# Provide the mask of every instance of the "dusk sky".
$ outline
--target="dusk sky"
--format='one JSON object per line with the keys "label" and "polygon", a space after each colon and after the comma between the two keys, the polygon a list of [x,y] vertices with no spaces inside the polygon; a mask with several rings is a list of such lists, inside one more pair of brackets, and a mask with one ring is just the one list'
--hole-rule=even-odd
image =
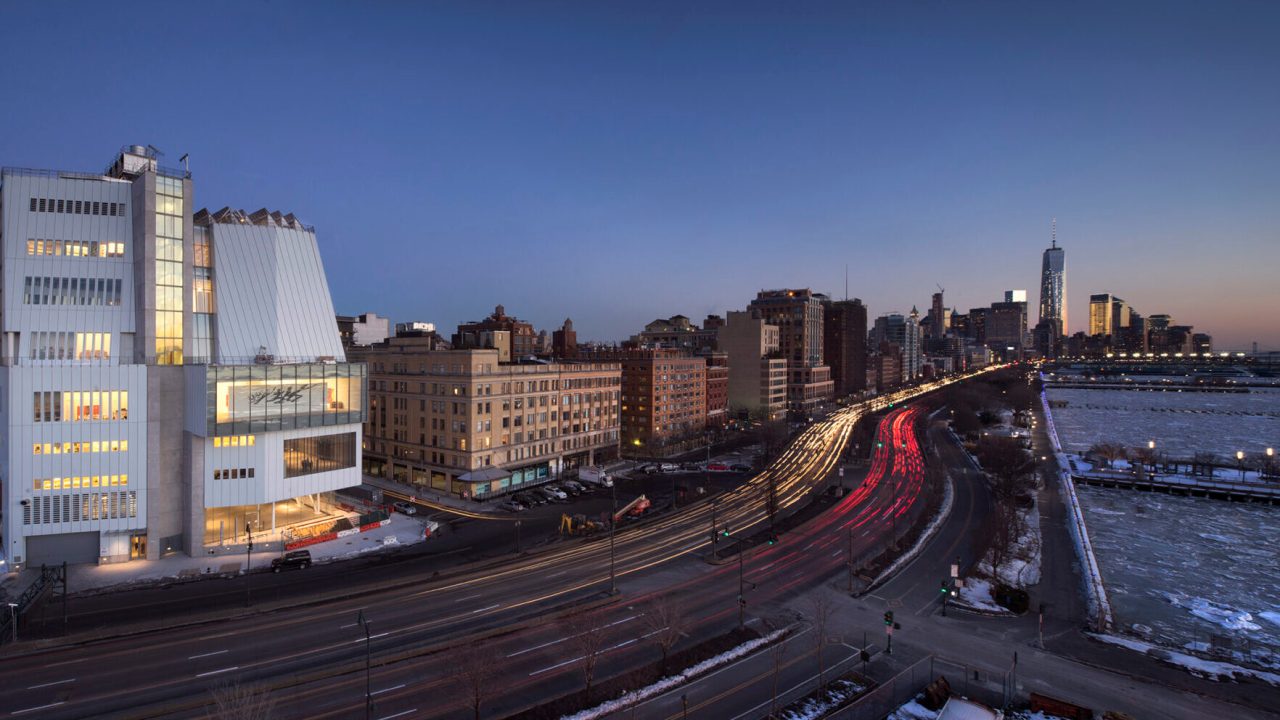
{"label": "dusk sky", "polygon": [[156,3],[0,3],[1,165],[99,171],[123,144],[154,144],[171,166],[189,152],[198,207],[281,208],[316,226],[337,312],[436,322],[446,336],[459,321],[481,318],[498,305],[548,331],[572,316],[582,339],[621,340],[654,318],[741,310],[761,288],[805,287],[842,296],[847,262],[850,296],[861,297],[874,315],[926,306],[937,282],[960,311],[999,300],[1003,289],[1028,289],[1034,324],[1040,262],[1055,215],[1066,259],[1071,332],[1085,328],[1089,293],[1114,292],[1144,314],[1165,313],[1214,335],[1218,349],[1280,349],[1280,3],[516,3]]}

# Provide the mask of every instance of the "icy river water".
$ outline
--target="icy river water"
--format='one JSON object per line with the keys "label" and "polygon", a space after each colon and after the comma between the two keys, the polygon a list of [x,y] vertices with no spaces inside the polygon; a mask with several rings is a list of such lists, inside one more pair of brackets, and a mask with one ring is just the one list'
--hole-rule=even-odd
{"label": "icy river water", "polygon": [[[1280,507],[1078,485],[1077,491],[1120,631],[1140,635],[1167,647],[1206,649],[1210,643],[1249,654],[1254,662],[1280,668]],[[1160,393],[1111,390],[1050,390],[1048,398],[1068,403],[1053,409],[1054,419],[1065,451],[1080,453],[1097,441],[1116,441],[1132,448],[1152,438],[1169,451],[1185,457],[1198,450],[1226,455],[1237,447],[1255,453],[1270,445],[1280,449],[1280,389],[1262,389],[1248,394]]]}
{"label": "icy river water", "polygon": [[1119,628],[1167,646],[1204,649],[1206,643],[1230,643],[1234,650],[1251,653],[1255,662],[1275,666],[1280,659],[1280,507],[1105,488],[1077,486],[1077,491]]}

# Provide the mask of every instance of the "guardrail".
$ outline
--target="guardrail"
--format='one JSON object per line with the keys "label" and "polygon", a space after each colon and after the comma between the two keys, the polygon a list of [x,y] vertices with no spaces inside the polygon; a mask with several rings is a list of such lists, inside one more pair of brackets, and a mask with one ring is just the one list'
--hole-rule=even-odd
{"label": "guardrail", "polygon": [[1112,627],[1114,619],[1100,571],[1090,540],[1067,460],[1064,455],[1045,392],[1041,390],[1041,399],[1046,421],[1046,431],[1052,444],[1058,469],[1058,478],[1066,504],[1069,509],[1071,520],[1068,525],[1084,570],[1083,579],[1086,598],[1097,632],[1104,632]]}

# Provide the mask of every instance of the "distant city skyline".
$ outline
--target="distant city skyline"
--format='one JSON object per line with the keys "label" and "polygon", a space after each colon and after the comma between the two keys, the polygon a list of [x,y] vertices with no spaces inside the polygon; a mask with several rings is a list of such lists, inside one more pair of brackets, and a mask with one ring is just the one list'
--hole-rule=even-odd
{"label": "distant city skyline", "polygon": [[[1275,4],[1160,4],[807,6],[804,12],[739,4],[539,7],[469,4],[465,7],[228,3],[216,13],[238,33],[209,32],[206,8],[162,5],[123,14],[110,7],[7,3],[0,39],[10,51],[2,72],[10,108],[0,135],[0,165],[90,170],[83,160],[128,143],[154,143],[171,165],[187,153],[199,187],[194,206],[282,209],[315,226],[337,311],[434,322],[444,330],[484,317],[497,305],[549,332],[571,316],[581,339],[621,340],[655,318],[743,310],[761,288],[805,287],[843,299],[846,262],[850,296],[863,299],[870,315],[928,307],[936,283],[947,288],[946,304],[962,312],[998,301],[1006,288],[1026,288],[1037,315],[1040,262],[1054,216],[1066,256],[1069,333],[1085,329],[1090,294],[1117,294],[1145,313],[1164,313],[1211,335],[1220,349],[1280,349],[1280,293],[1272,276],[1280,258],[1273,199],[1280,195],[1280,90],[1255,80],[1280,65]],[[143,62],[120,46],[147,16],[147,55],[172,62]]]}

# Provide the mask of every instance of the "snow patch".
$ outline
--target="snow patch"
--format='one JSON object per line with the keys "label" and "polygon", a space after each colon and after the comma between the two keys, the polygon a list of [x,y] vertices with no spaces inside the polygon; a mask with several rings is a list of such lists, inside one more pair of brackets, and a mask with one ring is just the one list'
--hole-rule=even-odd
{"label": "snow patch", "polygon": [[664,678],[646,687],[627,692],[618,698],[568,716],[564,716],[561,720],[594,720],[625,709],[631,706],[680,686],[711,670],[740,658],[760,647],[776,641],[791,632],[791,628],[783,628],[760,638],[749,641],[690,667],[676,675]]}
{"label": "snow patch", "polygon": [[1151,656],[1166,663],[1181,667],[1194,676],[1216,681],[1249,678],[1260,680],[1280,688],[1280,674],[1258,670],[1224,662],[1208,660],[1195,656],[1162,648],[1140,640],[1107,634],[1090,634],[1090,636],[1103,642],[1128,648]]}
{"label": "snow patch", "polygon": [[939,712],[930,710],[921,705],[917,700],[914,699],[898,708],[892,713],[886,717],[886,720],[936,720]]}
{"label": "snow patch", "polygon": [[815,720],[826,717],[828,713],[864,691],[865,687],[851,681],[842,679],[831,683],[820,698],[807,698],[798,704],[798,707],[790,707],[781,711],[780,716],[785,720]]}

